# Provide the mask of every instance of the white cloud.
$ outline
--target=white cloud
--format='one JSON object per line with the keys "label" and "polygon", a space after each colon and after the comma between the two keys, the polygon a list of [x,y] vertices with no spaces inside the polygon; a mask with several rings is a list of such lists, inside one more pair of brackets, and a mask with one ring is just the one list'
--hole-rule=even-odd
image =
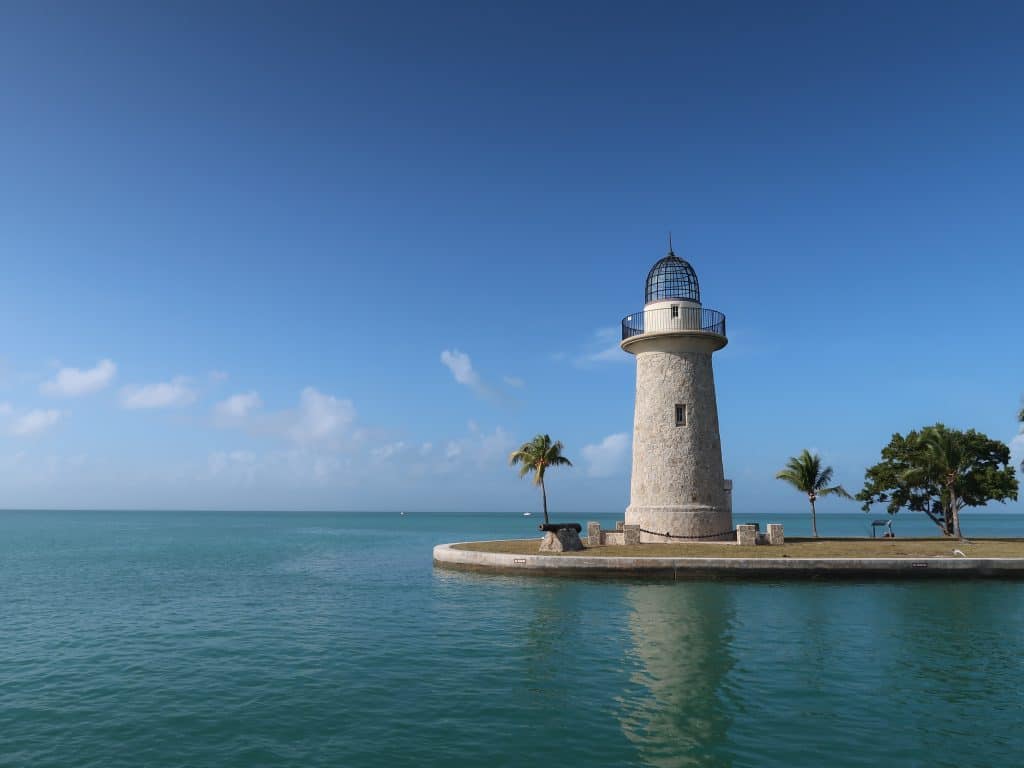
{"label": "white cloud", "polygon": [[582,453],[588,464],[588,474],[592,477],[608,477],[624,471],[627,467],[627,459],[629,455],[630,439],[628,433],[617,433],[605,437],[599,444],[590,444],[583,447]]}
{"label": "white cloud", "polygon": [[337,456],[325,455],[312,455],[309,468],[314,478],[319,481],[325,481],[337,474],[346,468],[346,462],[341,461]]}
{"label": "white cloud", "polygon": [[162,382],[137,387],[133,386],[125,387],[121,393],[121,406],[127,409],[147,409],[185,406],[194,402],[198,396],[191,387],[187,378],[178,376],[168,382]]}
{"label": "white cloud", "polygon": [[237,450],[226,452],[215,452],[209,456],[208,463],[210,474],[214,476],[229,476],[248,483],[255,479],[258,461],[256,455],[250,451]]}
{"label": "white cloud", "polygon": [[303,448],[290,448],[261,454],[244,449],[210,453],[207,460],[207,474],[225,485],[278,487],[282,484],[307,490],[310,483],[325,485],[332,482],[346,484],[355,479],[349,459],[336,455],[321,453]]}
{"label": "white cloud", "polygon": [[306,387],[301,393],[299,407],[286,431],[288,437],[298,443],[303,444],[327,441],[340,436],[344,430],[350,426],[355,418],[355,409],[351,400],[340,400],[332,396],[323,394],[311,387]]}
{"label": "white cloud", "polygon": [[371,456],[378,461],[385,461],[403,452],[407,447],[405,441],[397,441],[399,442],[390,443],[371,450]]}
{"label": "white cloud", "polygon": [[[504,393],[489,385],[483,381],[473,365],[469,355],[456,349],[444,349],[440,355],[440,360],[451,372],[456,382],[469,388],[478,396],[500,404],[509,401],[509,397]],[[522,386],[523,382],[513,377],[505,377],[505,383],[509,386]]]}
{"label": "white cloud", "polygon": [[1016,466],[1020,467],[1024,466],[1024,438],[1024,432],[1023,432],[1014,437],[1010,444],[1011,454],[1013,457],[1013,461]]}
{"label": "white cloud", "polygon": [[28,412],[17,418],[10,427],[11,434],[18,436],[26,436],[38,434],[56,425],[62,416],[58,410],[45,410],[37,409]]}
{"label": "white cloud", "polygon": [[9,415],[12,411],[12,406],[7,402],[0,402],[0,415]]}
{"label": "white cloud", "polygon": [[[468,422],[469,435],[460,438],[448,440],[445,444],[438,470],[451,470],[464,463],[471,463],[478,467],[503,463],[513,445],[513,441],[509,434],[499,426],[490,433],[482,432],[474,422]],[[421,449],[421,455],[429,456],[433,451]]]}
{"label": "white cloud", "polygon": [[229,376],[227,372],[219,370],[211,370],[208,375],[211,381],[218,382],[227,380]]}
{"label": "white cloud", "polygon": [[356,410],[351,400],[337,398],[320,392],[311,386],[301,391],[297,408],[268,413],[262,412],[263,402],[256,391],[235,394],[214,406],[214,420],[218,426],[226,428],[241,428],[256,436],[270,437],[289,441],[304,447],[331,450],[339,450],[344,447],[340,440],[346,437],[348,445],[358,442],[363,438],[359,432],[351,429],[356,417]]}
{"label": "white cloud", "polygon": [[68,397],[78,396],[95,392],[104,388],[115,378],[117,367],[110,359],[103,359],[94,367],[90,369],[80,369],[68,367],[62,368],[53,379],[42,383],[40,387],[41,392],[48,395]]}
{"label": "white cloud", "polygon": [[503,380],[507,386],[518,389],[525,387],[525,382],[522,378],[513,376],[505,376]]}
{"label": "white cloud", "polygon": [[251,391],[246,393],[235,394],[216,404],[214,410],[217,421],[222,425],[231,425],[240,423],[248,417],[251,412],[262,407],[262,401],[257,392]]}
{"label": "white cloud", "polygon": [[440,359],[443,364],[448,367],[458,383],[477,389],[481,385],[479,376],[473,367],[469,356],[457,350],[446,350],[441,351]]}
{"label": "white cloud", "polygon": [[595,331],[591,338],[584,346],[584,351],[575,358],[575,363],[580,366],[610,362],[627,362],[632,358],[619,347],[620,335],[619,329],[613,328],[603,328]]}

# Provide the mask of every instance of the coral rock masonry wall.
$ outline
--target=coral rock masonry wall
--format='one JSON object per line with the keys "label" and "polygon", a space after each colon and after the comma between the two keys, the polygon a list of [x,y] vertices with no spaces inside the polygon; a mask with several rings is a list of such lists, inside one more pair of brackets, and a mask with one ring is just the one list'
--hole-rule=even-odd
{"label": "coral rock masonry wall", "polygon": [[[656,335],[628,340],[622,346],[637,356],[637,370],[630,505],[626,511],[626,522],[652,532],[680,536],[701,537],[732,531],[731,502],[724,477],[711,352],[725,343],[721,336],[711,340],[704,334]],[[686,405],[686,425],[676,425],[676,404]],[[644,533],[642,541],[664,541],[669,539]],[[731,533],[720,538],[733,538]]]}

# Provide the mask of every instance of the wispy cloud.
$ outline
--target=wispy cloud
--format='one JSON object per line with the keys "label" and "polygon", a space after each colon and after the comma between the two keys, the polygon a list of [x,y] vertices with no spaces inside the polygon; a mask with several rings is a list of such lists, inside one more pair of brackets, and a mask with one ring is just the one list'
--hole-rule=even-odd
{"label": "wispy cloud", "polygon": [[581,451],[588,464],[587,474],[592,477],[608,477],[627,471],[630,445],[630,439],[628,433],[617,433],[605,437],[600,443],[585,445]]}
{"label": "wispy cloud", "polygon": [[574,362],[577,366],[586,367],[590,365],[608,363],[621,363],[630,361],[631,357],[619,347],[620,331],[613,327],[598,329],[584,345],[583,351],[574,358]]}
{"label": "wispy cloud", "polygon": [[53,396],[72,397],[93,393],[102,389],[109,385],[116,375],[117,366],[109,359],[104,359],[91,369],[82,369],[67,367],[60,369],[53,379],[43,382],[40,386],[40,391],[44,394]]}
{"label": "wispy cloud", "polygon": [[254,411],[262,407],[262,400],[256,391],[235,394],[216,404],[214,408],[215,419],[219,425],[230,426],[245,420]]}
{"label": "wispy cloud", "polygon": [[235,394],[218,403],[214,408],[214,422],[218,427],[241,429],[260,436],[275,438],[318,450],[336,450],[341,448],[343,442],[350,442],[356,437],[352,427],[356,418],[356,409],[351,400],[338,398],[308,386],[301,391],[297,408],[266,413],[262,411],[263,401],[256,391]]}
{"label": "wispy cloud", "polygon": [[455,350],[446,349],[441,352],[440,360],[451,372],[456,382],[476,390],[480,388],[480,377],[473,367],[471,360],[468,354]]}
{"label": "wispy cloud", "polygon": [[307,387],[302,390],[298,410],[292,414],[292,422],[287,430],[287,435],[299,444],[321,443],[337,438],[354,422],[356,414],[355,408],[351,400],[339,399],[333,396],[324,394],[312,387]]}
{"label": "wispy cloud", "polygon": [[181,407],[189,405],[197,399],[197,394],[190,384],[189,378],[179,376],[167,382],[162,382],[141,386],[129,386],[122,389],[121,394],[121,404],[124,408],[133,410],[140,409],[152,409],[174,407]]}
{"label": "wispy cloud", "polygon": [[390,443],[371,449],[370,454],[376,461],[386,461],[405,452],[408,446],[404,440]]}
{"label": "wispy cloud", "polygon": [[30,436],[39,434],[55,426],[61,420],[61,412],[51,409],[47,410],[37,409],[28,412],[16,418],[9,428],[11,434],[17,436]]}
{"label": "wispy cloud", "polygon": [[463,437],[446,441],[441,451],[437,468],[441,470],[453,470],[464,463],[468,463],[481,467],[504,459],[513,448],[514,442],[510,435],[499,425],[491,432],[484,432],[473,422],[468,423],[469,434]]}
{"label": "wispy cloud", "polygon": [[247,450],[220,451],[209,454],[207,461],[207,474],[226,485],[279,487],[283,484],[308,489],[310,483],[325,485],[335,483],[350,484],[358,473],[354,474],[350,458],[332,454],[292,447],[260,454]]}
{"label": "wispy cloud", "polygon": [[[436,442],[422,442],[405,439],[373,441],[372,433],[351,428],[355,409],[350,403],[323,395],[326,399],[315,404],[309,396],[299,409],[268,414],[260,413],[251,414],[252,421],[266,438],[268,424],[274,427],[273,435],[282,440],[284,445],[265,451],[247,447],[208,454],[205,474],[226,485],[269,485],[307,483],[355,486],[370,479],[395,486],[416,478],[417,482],[440,475],[472,476],[480,472],[503,471],[508,453],[513,447],[512,437],[500,426],[488,431],[471,422],[463,435]],[[286,425],[294,425],[299,416],[319,438],[310,442],[306,433],[301,443],[285,431]],[[312,429],[313,422],[319,423],[319,428]]]}
{"label": "wispy cloud", "polygon": [[[497,403],[507,403],[515,400],[514,396],[508,392],[484,382],[475,368],[469,355],[456,349],[444,349],[440,355],[440,360],[443,365],[448,368],[457,383],[466,387],[479,396]],[[519,389],[525,387],[525,382],[520,378],[513,376],[504,376],[503,381],[504,385],[511,389]]]}
{"label": "wispy cloud", "polygon": [[242,450],[216,452],[209,455],[208,462],[209,473],[216,477],[231,477],[247,484],[253,482],[257,476],[259,460],[254,452]]}

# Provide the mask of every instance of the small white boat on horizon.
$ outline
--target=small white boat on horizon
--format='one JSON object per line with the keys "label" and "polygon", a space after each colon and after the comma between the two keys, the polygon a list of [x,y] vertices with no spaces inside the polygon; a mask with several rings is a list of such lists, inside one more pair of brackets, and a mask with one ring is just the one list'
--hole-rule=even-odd
{"label": "small white boat on horizon", "polygon": [[523,515],[524,517],[528,517],[532,516],[532,513],[530,512],[524,512]]}

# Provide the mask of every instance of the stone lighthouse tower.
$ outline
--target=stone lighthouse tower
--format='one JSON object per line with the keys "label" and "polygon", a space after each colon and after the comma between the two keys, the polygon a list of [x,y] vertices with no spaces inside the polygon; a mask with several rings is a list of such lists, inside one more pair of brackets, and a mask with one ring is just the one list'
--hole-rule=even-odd
{"label": "stone lighthouse tower", "polygon": [[724,479],[712,359],[712,354],[727,345],[724,314],[702,307],[698,279],[691,265],[673,252],[670,238],[668,254],[654,264],[647,277],[644,310],[622,319],[622,349],[636,357],[637,366],[630,504],[625,515],[626,525],[639,525],[641,542],[670,541],[674,538],[732,539],[731,482]]}

